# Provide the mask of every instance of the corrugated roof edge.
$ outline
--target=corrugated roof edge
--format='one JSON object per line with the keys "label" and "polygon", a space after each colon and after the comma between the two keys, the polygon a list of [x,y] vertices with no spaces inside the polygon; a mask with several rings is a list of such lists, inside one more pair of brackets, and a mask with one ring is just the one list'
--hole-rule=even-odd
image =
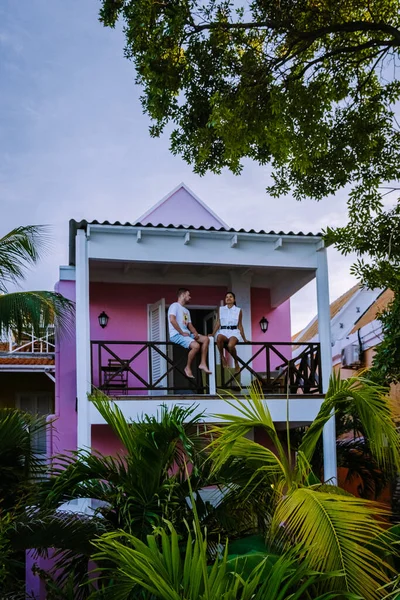
{"label": "corrugated roof edge", "polygon": [[79,221],[72,219],[69,222],[69,265],[75,265],[75,236],[78,229],[86,229],[88,225],[101,225],[134,227],[151,228],[160,228],[167,229],[205,231],[211,231],[231,233],[242,233],[262,235],[293,236],[316,237],[322,237],[322,233],[302,232],[294,233],[293,231],[287,232],[280,231],[278,232],[272,230],[270,231],[261,230],[257,231],[253,229],[247,230],[243,229],[225,228],[206,227],[202,226],[198,227],[178,225],[165,225],[161,224],[155,225],[151,223],[144,225],[139,222],[135,223],[131,223],[127,222],[123,223],[116,221],[112,223],[108,221],[100,222],[96,220],[90,221],[83,220]]}

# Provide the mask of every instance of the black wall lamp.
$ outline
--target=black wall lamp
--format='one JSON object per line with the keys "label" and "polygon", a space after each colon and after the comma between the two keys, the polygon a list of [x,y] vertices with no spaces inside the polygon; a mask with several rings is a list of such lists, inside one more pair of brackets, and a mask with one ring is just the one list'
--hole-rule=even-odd
{"label": "black wall lamp", "polygon": [[264,315],[259,322],[260,328],[262,332],[262,333],[266,333],[268,329],[269,323],[267,319],[266,319]]}
{"label": "black wall lamp", "polygon": [[104,329],[107,325],[109,320],[109,316],[103,311],[102,312],[98,317],[98,319],[100,327]]}

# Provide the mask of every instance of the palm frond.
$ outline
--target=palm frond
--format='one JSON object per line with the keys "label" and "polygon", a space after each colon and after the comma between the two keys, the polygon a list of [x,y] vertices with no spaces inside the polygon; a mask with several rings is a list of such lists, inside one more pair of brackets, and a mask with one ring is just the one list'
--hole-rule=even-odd
{"label": "palm frond", "polygon": [[18,292],[0,295],[0,330],[14,330],[19,337],[25,328],[33,327],[35,334],[38,335],[50,324],[55,324],[59,333],[66,334],[71,333],[73,325],[72,321],[74,309],[74,304],[69,300],[58,293],[46,291],[27,292]]}
{"label": "palm frond", "polygon": [[15,409],[4,409],[0,410],[0,504],[3,509],[13,507],[26,500],[26,495],[33,487],[34,481],[45,473],[46,466],[42,459],[38,457],[35,442],[38,433],[45,431],[48,425],[45,417],[31,415]]}
{"label": "palm frond", "polygon": [[[374,553],[374,539],[380,538],[380,543],[385,543],[382,537],[383,529],[378,520],[387,519],[389,515],[388,511],[378,504],[349,496],[324,492],[312,487],[303,487],[292,491],[278,506],[274,516],[269,538],[271,542],[279,540],[288,547],[301,541],[311,567],[320,572],[340,572],[343,576],[336,580],[337,590],[343,590],[360,596],[368,600],[374,600],[381,597],[378,590],[381,585],[387,583],[389,566]],[[390,540],[386,539],[386,548],[390,549]]]}
{"label": "palm frond", "polygon": [[389,400],[387,396],[387,389],[367,379],[356,377],[341,381],[338,375],[333,374],[331,378],[329,388],[318,415],[305,434],[298,450],[311,462],[317,443],[322,434],[323,428],[332,415],[332,411],[341,410],[357,415],[365,432],[372,455],[382,469],[400,471],[400,439],[396,429]]}
{"label": "palm frond", "polygon": [[[265,467],[275,465],[274,470],[279,469],[283,474],[288,482],[292,480],[292,475],[287,452],[281,442],[268,408],[260,390],[252,385],[250,396],[244,400],[237,399],[225,401],[234,408],[235,414],[231,415],[223,414],[213,415],[223,422],[223,427],[215,427],[209,432],[216,437],[210,445],[212,452],[210,458],[213,462],[215,470],[219,469],[231,456],[235,456],[250,459],[253,450],[255,459],[262,459]],[[275,449],[275,453],[260,445],[243,437],[255,427],[259,427],[263,429],[271,441]]]}
{"label": "palm frond", "polygon": [[30,266],[36,264],[44,252],[48,249],[49,243],[49,228],[46,226],[19,226],[0,238],[0,292],[6,293],[6,283],[15,283],[24,278],[24,271]]}
{"label": "palm frond", "polygon": [[[234,600],[299,600],[309,591],[314,600],[325,598],[339,598],[339,594],[332,593],[320,596],[316,593],[316,586],[325,580],[335,577],[335,573],[325,576],[311,570],[306,560],[300,562],[296,550],[279,557],[274,556],[266,549],[241,555],[229,556],[229,544],[225,545],[224,551],[209,564],[207,557],[207,536],[199,527],[198,520],[194,527],[194,534],[188,529],[186,545],[181,550],[176,530],[169,523],[167,530],[162,529],[155,535],[148,536],[146,543],[122,532],[107,533],[94,543],[98,551],[93,558],[102,569],[104,562],[106,576],[115,582],[110,591],[110,596],[116,600],[128,600],[143,591],[148,593],[150,597],[165,600]],[[340,598],[347,598],[347,594],[340,593]]]}
{"label": "palm frond", "polygon": [[[15,551],[20,551],[35,548],[34,557],[40,556],[51,559],[51,565],[46,572],[42,571],[40,575],[50,586],[54,583],[61,590],[66,591],[73,582],[74,593],[71,597],[75,600],[82,600],[88,596],[91,588],[88,580],[89,560],[93,551],[92,540],[108,531],[108,524],[104,519],[84,516],[66,512],[43,512],[32,510],[17,518],[9,535],[11,548]],[[57,597],[62,597],[61,592]]]}

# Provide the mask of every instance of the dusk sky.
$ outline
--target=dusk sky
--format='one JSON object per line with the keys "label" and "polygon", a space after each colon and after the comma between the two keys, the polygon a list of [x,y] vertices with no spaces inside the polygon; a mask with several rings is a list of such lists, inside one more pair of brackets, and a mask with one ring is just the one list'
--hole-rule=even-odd
{"label": "dusk sky", "polygon": [[[24,281],[25,289],[52,289],[58,277],[58,266],[68,262],[68,222],[70,218],[133,222],[152,205],[183,181],[230,226],[271,230],[318,232],[322,227],[344,223],[346,216],[345,193],[318,203],[310,201],[300,203],[289,197],[276,200],[268,197],[264,189],[269,182],[269,170],[247,161],[241,177],[230,174],[197,176],[185,162],[169,153],[169,138],[151,139],[148,132],[149,118],[144,115],[139,101],[140,89],[134,82],[134,66],[123,56],[124,39],[121,27],[114,30],[104,28],[98,21],[99,0],[0,0],[0,196],[2,209],[1,236],[19,224],[52,224],[52,251]],[[292,332],[299,331],[316,313],[315,285],[313,281],[292,299]],[[331,301],[355,283],[348,270],[353,257],[344,258],[330,248],[329,253]]]}

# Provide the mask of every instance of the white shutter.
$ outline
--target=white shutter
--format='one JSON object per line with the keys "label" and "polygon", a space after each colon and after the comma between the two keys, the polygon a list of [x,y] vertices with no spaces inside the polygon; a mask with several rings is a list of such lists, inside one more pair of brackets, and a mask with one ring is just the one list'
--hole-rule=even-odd
{"label": "white shutter", "polygon": [[[148,319],[149,341],[160,342],[166,342],[166,324],[165,303],[165,299],[162,299],[155,303],[148,306]],[[167,387],[168,376],[164,376],[161,381],[157,381],[167,372],[167,362],[157,351],[152,349],[151,352],[151,373],[149,373],[153,384],[157,382],[157,387]],[[149,392],[152,395],[162,395],[166,394],[166,390],[153,390]],[[157,346],[163,354],[167,354],[167,347],[164,343]]]}
{"label": "white shutter", "polygon": [[[17,396],[17,405],[19,409],[27,413],[35,415],[45,416],[52,413],[52,398],[51,394],[45,393],[31,393],[26,394],[22,393]],[[37,431],[33,438],[33,444],[35,449],[35,453],[39,455],[45,455],[47,449],[46,430]]]}

